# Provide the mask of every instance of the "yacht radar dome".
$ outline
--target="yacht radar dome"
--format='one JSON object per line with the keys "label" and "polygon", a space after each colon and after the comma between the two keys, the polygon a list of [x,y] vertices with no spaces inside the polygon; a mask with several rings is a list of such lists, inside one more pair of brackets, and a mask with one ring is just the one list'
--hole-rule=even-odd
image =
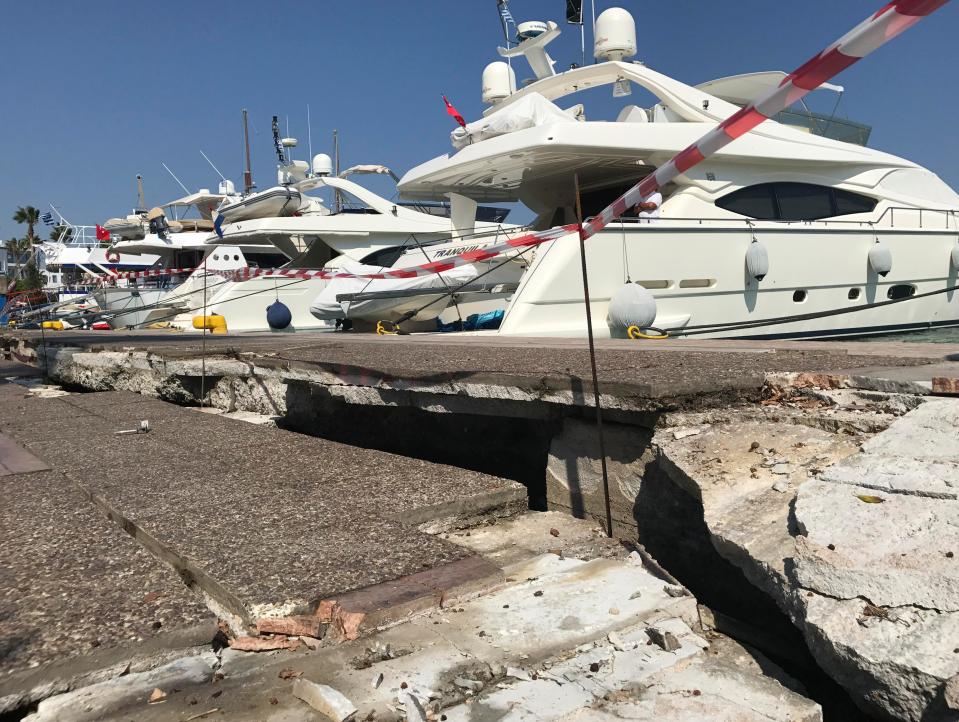
{"label": "yacht radar dome", "polygon": [[235,195],[235,188],[234,184],[231,180],[225,179],[219,183],[218,191],[222,195]]}
{"label": "yacht radar dome", "polygon": [[514,72],[507,62],[495,61],[486,66],[482,75],[482,103],[493,105],[510,96],[516,89],[516,78]]}
{"label": "yacht radar dome", "polygon": [[608,61],[621,61],[635,55],[637,50],[636,31],[634,17],[624,8],[613,7],[602,12],[596,20],[595,27],[594,57],[599,60]]}
{"label": "yacht radar dome", "polygon": [[331,157],[326,154],[321,153],[315,155],[312,160],[312,171],[315,176],[330,176],[333,172],[333,163]]}
{"label": "yacht radar dome", "polygon": [[536,37],[544,33],[549,29],[547,23],[540,21],[528,21],[517,24],[517,37],[520,42],[524,40]]}
{"label": "yacht radar dome", "polygon": [[281,145],[285,148],[292,148],[297,146],[298,142],[296,138],[291,137],[287,137],[281,139]]}

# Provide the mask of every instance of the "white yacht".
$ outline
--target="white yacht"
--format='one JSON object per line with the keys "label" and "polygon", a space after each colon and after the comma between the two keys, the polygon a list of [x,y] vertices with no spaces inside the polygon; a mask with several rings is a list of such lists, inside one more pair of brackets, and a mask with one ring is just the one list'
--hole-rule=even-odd
{"label": "white yacht", "polygon": [[[115,257],[139,257],[155,260],[148,268],[152,277],[145,281],[106,278],[107,283],[93,292],[102,311],[115,312],[107,319],[114,328],[136,327],[161,322],[172,324],[177,315],[198,308],[229,280],[223,274],[261,263],[269,268],[289,260],[274,248],[261,246],[245,247],[238,245],[211,247],[206,242],[213,228],[212,214],[217,205],[236,196],[231,181],[223,181],[217,194],[203,189],[146,212],[139,233],[128,232],[125,238],[115,241],[106,253]],[[191,220],[182,216],[194,208],[200,217]]]}
{"label": "white yacht", "polygon": [[[297,197],[299,205],[296,214],[251,218],[225,224],[207,240],[211,246],[227,245],[278,250],[293,260],[271,273],[254,273],[252,278],[225,284],[207,300],[207,313],[223,316],[229,331],[291,331],[332,329],[337,320],[351,319],[350,306],[370,311],[378,318],[354,317],[360,320],[388,320],[418,301],[410,288],[384,287],[380,284],[332,282],[310,272],[368,268],[375,272],[391,266],[408,250],[411,265],[439,259],[452,248],[461,250],[472,237],[502,238],[515,227],[503,224],[508,209],[480,207],[465,197],[450,204],[434,202],[404,204],[388,200],[348,178],[360,174],[384,174],[396,178],[388,168],[380,165],[353,166],[335,177],[329,155],[317,154],[309,166],[304,161],[285,161],[278,168],[278,182],[287,197]],[[267,308],[278,302],[287,308],[290,317],[277,326],[268,322]],[[367,296],[342,306],[335,296],[365,292]],[[512,289],[517,284],[525,266],[512,266]],[[325,203],[312,194],[331,190],[335,202]],[[502,279],[482,286],[483,292],[501,291]],[[453,301],[431,305],[429,311],[436,317]],[[192,329],[192,320],[183,315],[175,325],[186,330]],[[428,280],[445,288],[442,276]],[[328,303],[315,301],[323,292],[329,296]],[[390,297],[369,298],[377,291]],[[282,195],[270,188],[271,197]]]}
{"label": "white yacht", "polygon": [[[792,338],[849,336],[959,325],[959,299],[954,291],[934,293],[958,285],[959,195],[931,171],[897,156],[866,147],[867,127],[793,107],[700,162],[663,189],[658,219],[623,217],[587,241],[590,301],[595,335],[621,335],[627,331],[607,315],[610,299],[629,284],[639,284],[654,296],[656,309],[651,326],[677,336]],[[590,217],[786,75],[778,72],[754,73],[692,86],[629,59],[636,54],[635,24],[627,11],[613,7],[596,19],[595,64],[557,73],[544,48],[561,32],[555,23],[523,23],[518,46],[500,53],[514,58],[525,56],[537,77],[518,90],[512,68],[502,61],[489,64],[483,74],[484,117],[452,133],[452,151],[411,169],[399,182],[401,198],[416,200],[455,194],[481,202],[521,201],[536,214],[536,230],[577,222],[574,174],[578,179],[583,217]],[[587,332],[578,235],[574,232],[529,251],[530,266],[506,307],[499,334],[582,336]],[[579,96],[603,87],[624,103],[614,120],[595,120]],[[631,102],[634,93],[654,98],[643,106]],[[802,317],[785,323],[763,323],[796,316]],[[900,298],[908,302],[872,305]]]}

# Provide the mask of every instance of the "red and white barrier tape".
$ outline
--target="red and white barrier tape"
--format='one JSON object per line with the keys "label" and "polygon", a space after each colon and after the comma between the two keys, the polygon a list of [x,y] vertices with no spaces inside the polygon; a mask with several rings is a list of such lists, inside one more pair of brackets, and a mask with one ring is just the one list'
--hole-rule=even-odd
{"label": "red and white barrier tape", "polygon": [[[354,274],[343,271],[263,269],[242,269],[228,274],[240,281],[266,275],[300,279],[309,278],[354,278],[375,279],[410,278],[438,273],[471,263],[488,260],[511,250],[532,247],[578,231],[584,239],[594,235],[631,208],[724,147],[792,104],[947,3],[950,0],[893,0],[820,53],[789,74],[781,84],[729,117],[695,143],[686,148],[630,189],[581,227],[571,224],[528,234],[454,256],[448,259],[402,269],[395,269],[372,274]],[[177,269],[119,275],[124,278],[145,277],[190,271],[194,269]]]}

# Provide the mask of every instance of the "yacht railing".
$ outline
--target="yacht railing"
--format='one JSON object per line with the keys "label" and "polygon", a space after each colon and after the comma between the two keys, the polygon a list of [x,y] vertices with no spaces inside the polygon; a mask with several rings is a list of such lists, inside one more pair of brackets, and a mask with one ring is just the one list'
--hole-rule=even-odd
{"label": "yacht railing", "polygon": [[850,220],[835,218],[810,220],[736,219],[717,217],[688,217],[670,216],[652,220],[640,218],[621,217],[615,222],[641,226],[676,222],[702,224],[706,223],[753,227],[758,225],[791,226],[823,226],[858,227],[875,229],[884,228],[919,229],[932,231],[951,230],[959,231],[959,210],[948,209],[919,208],[903,206],[891,206],[884,209],[877,219],[871,220]]}

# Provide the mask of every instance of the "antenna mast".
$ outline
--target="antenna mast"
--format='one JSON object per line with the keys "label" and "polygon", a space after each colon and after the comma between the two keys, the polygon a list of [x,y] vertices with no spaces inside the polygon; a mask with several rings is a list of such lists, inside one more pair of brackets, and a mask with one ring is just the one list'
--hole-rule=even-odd
{"label": "antenna mast", "polygon": [[[338,130],[334,129],[333,133],[334,153],[334,173],[336,177],[339,177],[340,169],[340,156],[339,149]],[[340,194],[338,189],[334,189],[335,202],[334,204],[335,212],[339,213],[342,209],[342,203]]]}
{"label": "antenna mast", "polygon": [[138,196],[138,206],[135,212],[140,213],[147,212],[144,196],[143,184],[142,179],[142,175],[137,174],[136,177]]}
{"label": "antenna mast", "polygon": [[251,166],[250,150],[248,128],[248,113],[246,109],[242,110],[245,149],[245,163],[244,180],[245,194],[251,193],[256,187],[253,181]]}
{"label": "antenna mast", "polygon": [[223,182],[227,180],[223,175],[204,152],[202,149],[199,151],[204,158],[207,162],[219,176]]}

